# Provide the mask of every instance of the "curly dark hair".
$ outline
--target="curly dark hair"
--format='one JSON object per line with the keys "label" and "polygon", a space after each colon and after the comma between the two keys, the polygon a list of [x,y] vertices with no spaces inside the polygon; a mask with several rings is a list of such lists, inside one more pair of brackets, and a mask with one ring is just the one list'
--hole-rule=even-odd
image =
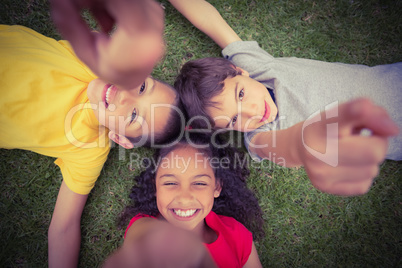
{"label": "curly dark hair", "polygon": [[216,107],[217,103],[210,100],[221,92],[222,92],[225,79],[234,77],[241,74],[240,70],[236,69],[236,66],[226,59],[220,58],[209,57],[186,62],[182,67],[179,74],[176,78],[174,85],[178,92],[186,113],[187,120],[192,119],[191,126],[194,128],[208,128],[208,122],[214,129],[215,125],[214,122],[208,114],[206,110],[209,107]]}
{"label": "curly dark hair", "polygon": [[153,160],[147,163],[149,167],[135,178],[136,185],[133,186],[130,196],[132,200],[132,205],[126,207],[120,217],[120,227],[126,224],[134,216],[139,213],[155,216],[159,214],[156,198],[156,190],[155,179],[158,161],[175,149],[190,146],[190,144],[203,145],[202,149],[197,148],[198,151],[202,153],[209,159],[220,159],[225,158],[229,160],[227,165],[212,165],[217,183],[221,185],[222,189],[219,197],[215,198],[212,210],[219,215],[233,217],[253,233],[254,239],[259,239],[264,237],[262,212],[257,199],[252,191],[247,186],[246,179],[249,174],[248,166],[242,164],[245,155],[234,147],[228,146],[223,146],[224,142],[222,137],[216,136],[212,144],[211,137],[203,134],[188,133],[187,137],[174,145],[167,148],[160,149],[153,155]]}

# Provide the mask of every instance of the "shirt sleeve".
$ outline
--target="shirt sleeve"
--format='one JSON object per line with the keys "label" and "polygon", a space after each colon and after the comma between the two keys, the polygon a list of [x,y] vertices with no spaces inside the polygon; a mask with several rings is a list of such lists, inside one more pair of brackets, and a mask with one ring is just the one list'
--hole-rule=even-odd
{"label": "shirt sleeve", "polygon": [[241,262],[241,266],[244,266],[248,260],[249,257],[251,253],[253,240],[252,234],[245,226],[238,222],[237,223],[237,227],[240,240],[241,238],[242,243],[239,244],[242,245],[239,254]]}
{"label": "shirt sleeve", "polygon": [[264,159],[257,154],[251,151],[250,146],[256,147],[261,146],[267,146],[265,145],[257,145],[253,144],[253,140],[258,133],[269,131],[273,131],[277,130],[278,122],[278,116],[274,121],[263,125],[260,127],[250,132],[246,132],[244,136],[244,143],[250,156],[253,160],[257,162],[260,162]]}
{"label": "shirt sleeve", "polygon": [[217,240],[213,243],[207,245],[208,248],[212,256],[219,267],[243,267],[248,260],[251,253],[253,240],[252,233],[242,224],[235,219],[234,218],[215,214],[212,212],[207,216],[206,220],[208,224],[219,235]]}
{"label": "shirt sleeve", "polygon": [[89,194],[99,176],[104,164],[107,160],[107,156],[110,150],[109,146],[104,148],[82,149],[80,153],[76,152],[70,153],[71,157],[65,156],[64,154],[62,158],[58,158],[55,162],[60,168],[64,181],[70,190],[78,194],[86,195]]}
{"label": "shirt sleeve", "polygon": [[264,75],[267,71],[267,68],[270,68],[270,64],[275,58],[267,52],[260,47],[256,41],[237,41],[230,44],[223,49],[222,52],[223,57],[229,60],[237,66],[242,68],[248,72],[252,78],[259,81],[259,77]]}

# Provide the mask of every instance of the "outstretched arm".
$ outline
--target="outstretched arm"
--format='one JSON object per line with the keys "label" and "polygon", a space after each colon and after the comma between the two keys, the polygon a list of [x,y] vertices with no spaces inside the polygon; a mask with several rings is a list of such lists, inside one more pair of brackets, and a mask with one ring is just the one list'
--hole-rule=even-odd
{"label": "outstretched arm", "polygon": [[66,268],[78,266],[78,261],[81,237],[80,226],[82,212],[87,199],[87,195],[80,195],[71,191],[63,181],[60,188],[56,203],[48,233],[48,257],[49,267],[66,267]]}
{"label": "outstretched arm", "polygon": [[[367,99],[357,99],[340,105],[308,119],[284,130],[266,132],[257,134],[252,141],[254,145],[258,145],[262,148],[251,147],[251,151],[263,158],[269,159],[281,165],[290,167],[295,166],[304,166],[312,184],[321,191],[333,194],[346,196],[359,195],[366,193],[371,186],[373,180],[378,174],[379,166],[384,159],[387,152],[388,138],[398,133],[398,128],[383,108],[375,105]],[[373,133],[370,135],[360,135],[361,129],[368,129]]]}
{"label": "outstretched arm", "polygon": [[216,8],[209,3],[203,0],[169,0],[172,5],[184,16],[196,27],[207,35],[212,39],[223,49],[224,48],[231,43],[236,41],[240,41],[241,39],[227,23],[216,9]]}
{"label": "outstretched arm", "polygon": [[177,228],[166,222],[152,218],[141,218],[134,222],[127,232],[123,245],[111,255],[107,259],[102,268],[127,267],[187,267],[212,268],[216,266],[206,248],[198,237],[189,231]]}
{"label": "outstretched arm", "polygon": [[259,259],[258,253],[254,243],[253,241],[252,248],[252,249],[249,257],[247,261],[243,267],[244,268],[261,268],[262,266],[262,265]]}
{"label": "outstretched arm", "polygon": [[[141,84],[152,71],[154,67],[164,54],[163,32],[164,28],[164,12],[160,5],[152,0],[116,0],[110,1],[88,0],[50,0],[53,21],[65,39],[70,42],[77,56],[96,74],[104,80],[124,88],[132,88]],[[82,9],[88,9],[101,27],[100,33],[95,33],[90,29],[81,16]],[[112,35],[109,34],[115,25],[116,29]]]}

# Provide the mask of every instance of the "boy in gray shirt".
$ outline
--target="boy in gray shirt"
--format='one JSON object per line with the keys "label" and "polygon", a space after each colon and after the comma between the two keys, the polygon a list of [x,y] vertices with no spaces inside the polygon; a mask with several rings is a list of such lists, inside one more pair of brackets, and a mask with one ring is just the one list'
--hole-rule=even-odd
{"label": "boy in gray shirt", "polygon": [[[188,62],[183,67],[174,85],[179,91],[193,128],[212,126],[217,129],[225,128],[246,132],[246,144],[251,155],[256,159],[265,158],[287,167],[304,166],[314,186],[329,193],[347,195],[361,194],[367,191],[378,172],[378,167],[387,153],[388,137],[397,135],[398,129],[390,118],[401,124],[402,118],[397,111],[398,104],[401,103],[402,63],[372,67],[294,58],[275,58],[260,48],[256,42],[243,42],[223,19],[215,8],[205,1],[197,0],[190,1],[170,0],[172,4],[198,28],[208,35],[223,48],[222,53],[226,59],[208,58]],[[391,141],[387,157],[395,160],[402,159],[401,135]],[[365,99],[350,100],[358,97],[369,97],[372,101]],[[363,128],[364,135],[358,135]],[[201,119],[195,120],[195,115]],[[327,109],[320,113],[323,108]]]}

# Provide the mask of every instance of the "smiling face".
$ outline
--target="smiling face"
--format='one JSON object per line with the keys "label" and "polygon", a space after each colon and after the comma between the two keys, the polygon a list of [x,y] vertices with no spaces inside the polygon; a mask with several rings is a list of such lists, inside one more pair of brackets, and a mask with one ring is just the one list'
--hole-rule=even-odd
{"label": "smiling face", "polygon": [[214,172],[208,161],[201,152],[189,146],[180,147],[172,151],[160,161],[155,180],[156,184],[156,192],[157,206],[160,213],[168,222],[174,225],[188,230],[192,230],[198,233],[202,233],[206,227],[204,220],[212,209],[214,202],[214,198],[219,196],[221,189],[216,183]]}
{"label": "smiling face", "polygon": [[209,115],[214,120],[216,128],[227,128],[244,132],[247,132],[255,129],[269,122],[272,122],[276,117],[278,110],[267,89],[263,84],[249,77],[247,72],[243,71],[242,75],[238,75],[234,77],[230,77],[224,80],[224,86],[222,92],[210,99],[212,101],[218,103],[215,107],[209,107],[207,110]]}
{"label": "smiling face", "polygon": [[141,86],[128,90],[122,90],[97,78],[90,82],[87,91],[88,98],[94,109],[94,112],[100,124],[107,127],[113,134],[120,135],[126,137],[139,137],[153,133],[163,131],[172,109],[171,107],[176,97],[176,93],[168,86],[156,80],[149,76]]}

